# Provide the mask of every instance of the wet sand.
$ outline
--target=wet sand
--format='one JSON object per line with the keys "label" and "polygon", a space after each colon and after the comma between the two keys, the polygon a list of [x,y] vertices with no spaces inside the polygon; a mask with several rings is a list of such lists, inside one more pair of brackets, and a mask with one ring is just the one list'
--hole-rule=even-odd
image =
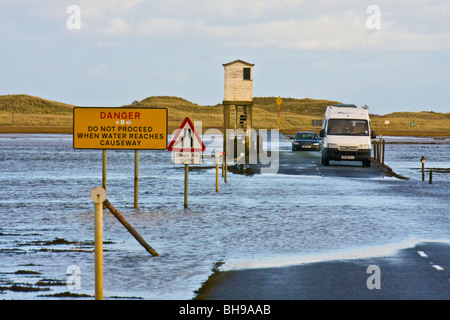
{"label": "wet sand", "polygon": [[428,242],[418,244],[414,247],[400,250],[395,255],[370,258],[319,262],[283,267],[235,270],[215,273],[199,291],[196,299],[201,300],[446,300],[450,299],[450,243]]}

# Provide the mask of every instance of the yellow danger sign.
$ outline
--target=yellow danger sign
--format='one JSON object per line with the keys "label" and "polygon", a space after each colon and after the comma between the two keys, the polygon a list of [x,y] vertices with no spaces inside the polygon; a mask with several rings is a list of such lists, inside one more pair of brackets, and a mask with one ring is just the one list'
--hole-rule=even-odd
{"label": "yellow danger sign", "polygon": [[132,149],[136,150],[145,149],[167,149],[168,113],[166,108],[106,108],[75,107],[73,110],[73,147],[76,149]]}

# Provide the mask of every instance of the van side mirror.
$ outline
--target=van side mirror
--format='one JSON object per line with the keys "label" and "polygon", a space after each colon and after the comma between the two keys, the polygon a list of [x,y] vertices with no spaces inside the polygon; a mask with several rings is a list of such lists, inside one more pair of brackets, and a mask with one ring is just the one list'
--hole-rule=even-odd
{"label": "van side mirror", "polygon": [[323,128],[322,131],[321,129],[319,135],[322,139],[325,135],[325,132]]}
{"label": "van side mirror", "polygon": [[371,134],[371,139],[376,139],[376,135],[375,131],[372,131]]}

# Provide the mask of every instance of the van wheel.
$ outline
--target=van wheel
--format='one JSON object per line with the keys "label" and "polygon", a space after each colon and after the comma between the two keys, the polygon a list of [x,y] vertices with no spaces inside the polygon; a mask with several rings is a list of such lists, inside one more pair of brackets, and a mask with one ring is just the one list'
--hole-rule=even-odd
{"label": "van wheel", "polygon": [[323,159],[322,157],[323,165],[328,166],[329,166],[329,159],[324,157]]}
{"label": "van wheel", "polygon": [[363,166],[368,167],[372,166],[371,165],[371,163],[370,159],[366,160],[363,160]]}

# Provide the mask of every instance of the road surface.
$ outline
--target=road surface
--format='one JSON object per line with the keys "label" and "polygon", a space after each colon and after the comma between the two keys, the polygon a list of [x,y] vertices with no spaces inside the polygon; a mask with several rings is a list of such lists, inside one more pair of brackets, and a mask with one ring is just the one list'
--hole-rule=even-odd
{"label": "road surface", "polygon": [[[290,149],[280,148],[278,160],[278,163],[271,163],[268,165],[252,165],[251,167],[255,173],[261,173],[261,167],[266,168],[270,166],[274,167],[278,166],[277,174],[300,175],[309,175],[316,176],[337,177],[364,178],[372,178],[381,177],[386,174],[376,166],[366,167],[362,166],[362,161],[330,161],[330,166],[325,166],[321,164],[321,153],[318,151],[291,151]],[[273,156],[272,158],[277,158]]]}
{"label": "road surface", "polygon": [[414,247],[401,250],[396,254],[391,256],[362,259],[330,261],[275,268],[250,269],[222,272],[213,277],[210,285],[198,298],[208,300],[410,300],[450,300],[450,244],[429,242],[419,244]]}

